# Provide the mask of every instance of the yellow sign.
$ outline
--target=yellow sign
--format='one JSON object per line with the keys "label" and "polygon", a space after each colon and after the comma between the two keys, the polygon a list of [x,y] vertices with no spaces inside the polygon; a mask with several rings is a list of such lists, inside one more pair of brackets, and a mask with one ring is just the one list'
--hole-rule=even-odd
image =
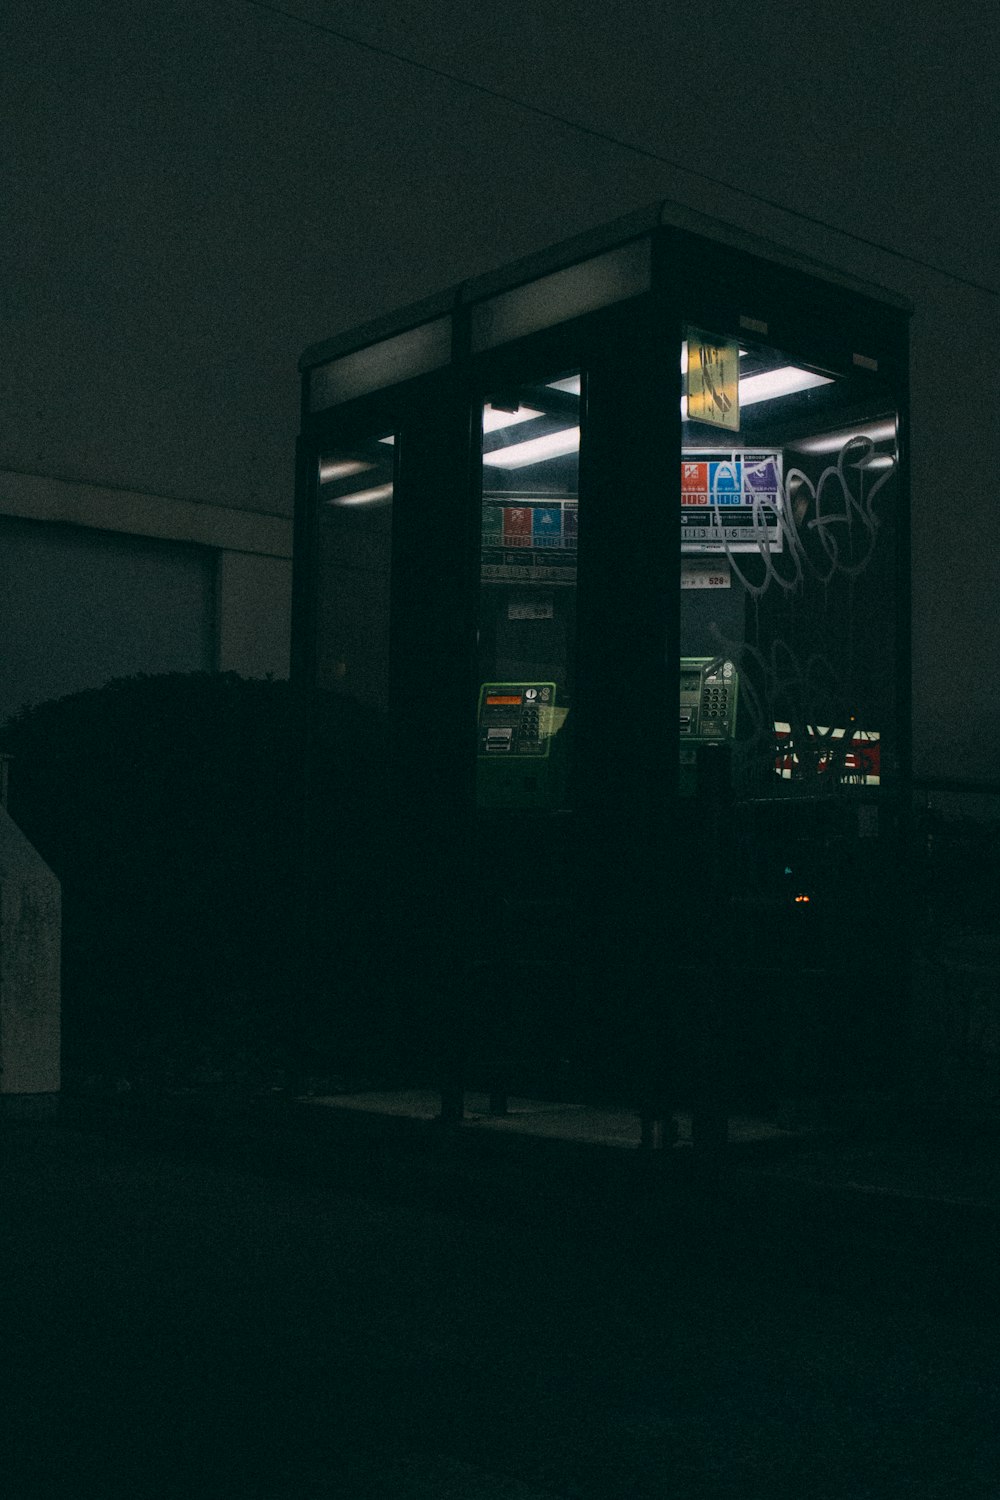
{"label": "yellow sign", "polygon": [[688,419],[736,431],[740,428],[739,402],[739,344],[734,341],[721,341],[696,330],[689,330],[687,375]]}

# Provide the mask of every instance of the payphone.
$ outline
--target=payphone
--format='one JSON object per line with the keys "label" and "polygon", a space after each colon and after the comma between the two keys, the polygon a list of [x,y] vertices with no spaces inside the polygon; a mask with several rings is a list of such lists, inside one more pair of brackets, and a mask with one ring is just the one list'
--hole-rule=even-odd
{"label": "payphone", "polygon": [[697,780],[697,755],[699,746],[732,742],[735,738],[739,677],[733,661],[723,656],[681,657],[679,683],[679,733],[680,737],[679,772],[679,790],[682,796],[694,796]]}
{"label": "payphone", "polygon": [[550,681],[514,682],[486,682],[481,685],[478,710],[477,781],[477,804],[482,808],[547,808],[558,804],[560,758],[554,751],[554,742],[566,719],[567,709],[557,704],[557,684]]}
{"label": "payphone", "polygon": [[720,657],[685,657],[680,660],[680,717],[679,730],[682,742],[730,740],[735,736],[736,710],[738,690],[738,677],[733,661]]}

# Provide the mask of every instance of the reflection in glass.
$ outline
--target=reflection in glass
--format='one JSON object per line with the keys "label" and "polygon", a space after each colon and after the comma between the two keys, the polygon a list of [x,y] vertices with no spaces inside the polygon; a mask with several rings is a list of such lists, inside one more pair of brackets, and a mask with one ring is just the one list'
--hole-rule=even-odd
{"label": "reflection in glass", "polygon": [[384,714],[388,708],[389,660],[389,629],[394,443],[393,435],[383,435],[361,444],[324,455],[320,458],[317,515],[316,686],[319,693],[334,693]]}
{"label": "reflection in glass", "polygon": [[388,732],[390,584],[395,446],[392,434],[378,433],[367,440],[320,454],[315,492],[314,692],[310,694],[306,774],[303,932],[311,979],[305,1022],[308,1047],[346,1076],[376,1076],[400,1050],[400,1021],[382,968],[371,957],[387,953],[392,934],[386,921],[388,880],[395,865],[390,856],[390,793]]}
{"label": "reflection in glass", "polygon": [[[681,534],[681,653],[690,666],[681,719],[681,791],[693,791],[699,744],[726,741],[732,754],[733,789],[744,795],[824,795],[842,786],[878,786],[897,756],[896,711],[895,536],[896,416],[889,394],[870,372],[818,370],[769,346],[688,330],[688,340],[700,342],[691,370],[728,367],[733,373],[717,421],[699,390],[700,421],[692,421],[682,400]],[[710,709],[708,681],[694,685],[694,666],[721,691],[727,679],[734,712],[715,721],[710,735],[698,728],[698,716]],[[689,384],[686,340],[681,360]]]}
{"label": "reflection in glass", "polygon": [[580,377],[563,375],[496,394],[483,408],[481,547],[478,666],[477,802],[481,808],[556,808],[565,805],[569,723],[574,693]]}

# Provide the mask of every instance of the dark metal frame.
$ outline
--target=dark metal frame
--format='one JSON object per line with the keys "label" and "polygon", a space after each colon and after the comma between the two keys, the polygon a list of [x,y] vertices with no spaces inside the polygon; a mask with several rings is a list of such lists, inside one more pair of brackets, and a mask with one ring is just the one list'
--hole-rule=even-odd
{"label": "dark metal frame", "polygon": [[[736,335],[744,319],[782,352],[844,372],[874,361],[900,413],[895,644],[900,757],[891,798],[900,809],[910,805],[910,565],[907,503],[909,466],[907,310],[896,300],[796,264],[762,246],[733,245],[732,236],[668,224],[656,208],[308,351],[303,358],[303,407],[298,459],[292,673],[310,700],[314,622],[316,470],[320,452],[387,428],[398,432],[393,543],[392,695],[397,716],[405,720],[428,677],[451,686],[423,749],[397,746],[391,803],[401,831],[400,891],[419,878],[418,862],[405,853],[436,843],[452,876],[430,915],[446,933],[447,964],[434,967],[436,1047],[451,1082],[451,1114],[459,1113],[461,1041],[462,979],[446,980],[469,972],[474,849],[475,628],[478,585],[480,462],[477,419],[481,402],[500,387],[561,369],[580,368],[584,374],[580,484],[578,647],[581,665],[575,817],[595,869],[617,861],[623,877],[610,919],[636,954],[622,986],[662,994],[679,931],[668,922],[670,874],[678,866],[676,780],[677,737],[670,706],[676,697],[679,579],[674,517],[679,513],[680,402],[679,351],[685,322]],[[478,354],[470,353],[470,317],[476,301],[644,235],[651,243],[651,285],[646,293]],[[316,414],[308,408],[310,369],[450,310],[454,324],[450,366]],[[635,754],[611,772],[599,749],[598,720],[603,693],[612,679],[632,695],[640,721]],[[628,494],[637,533],[644,537],[626,581],[598,540],[613,524],[622,494]],[[636,1083],[636,1103],[648,1118],[662,1113],[654,1077]],[[593,882],[583,891],[581,932],[592,933],[602,894]],[[429,548],[419,532],[431,504],[446,542]],[[591,941],[590,955],[608,978],[607,957]]]}

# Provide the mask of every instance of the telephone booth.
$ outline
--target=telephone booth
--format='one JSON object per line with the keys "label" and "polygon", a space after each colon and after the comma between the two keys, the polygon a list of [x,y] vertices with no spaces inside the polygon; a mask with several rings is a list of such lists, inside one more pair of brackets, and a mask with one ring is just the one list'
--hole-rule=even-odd
{"label": "telephone booth", "polygon": [[295,557],[294,671],[306,703],[306,919],[317,996],[314,1023],[366,1078],[442,1088],[446,1111],[460,1111],[464,1089],[487,1089],[497,1109],[510,1094],[623,1104],[652,1120],[711,1095],[729,1111],[776,1109],[783,1099],[887,1085],[906,1024],[905,866],[900,845],[909,792],[907,309],[889,296],[657,207],[310,348],[303,357]]}

